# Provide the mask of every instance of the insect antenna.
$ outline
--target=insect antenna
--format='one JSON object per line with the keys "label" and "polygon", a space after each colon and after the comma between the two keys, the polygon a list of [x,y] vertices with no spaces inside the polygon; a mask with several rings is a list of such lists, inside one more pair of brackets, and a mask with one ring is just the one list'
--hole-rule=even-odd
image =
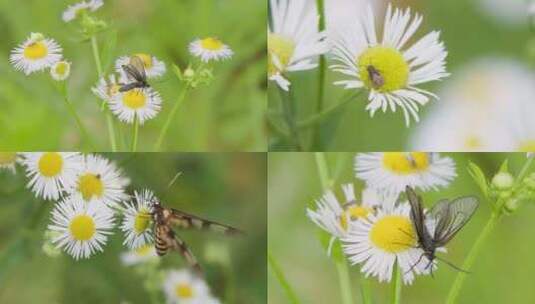
{"label": "insect antenna", "polygon": [[438,260],[445,263],[454,269],[461,272],[468,274],[472,273],[468,271],[462,269],[450,262],[444,259],[439,257],[440,256],[435,256]]}

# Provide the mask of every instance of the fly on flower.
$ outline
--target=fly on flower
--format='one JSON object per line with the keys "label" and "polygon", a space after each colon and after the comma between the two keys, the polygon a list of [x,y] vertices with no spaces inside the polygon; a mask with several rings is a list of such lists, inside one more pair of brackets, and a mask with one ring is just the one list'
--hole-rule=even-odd
{"label": "fly on flower", "polygon": [[185,258],[187,262],[197,273],[202,274],[201,268],[195,257],[186,243],[177,236],[173,229],[174,227],[184,229],[208,230],[229,235],[244,234],[239,229],[195,216],[176,209],[163,207],[155,197],[152,203],[152,211],[151,215],[154,223],[154,234],[156,251],[159,256],[164,256],[169,250],[176,250]]}
{"label": "fly on flower", "polygon": [[129,83],[123,84],[119,90],[120,92],[124,92],[129,91],[133,89],[139,88],[140,89],[149,88],[150,86],[147,81],[147,76],[145,70],[144,64],[141,58],[137,56],[132,56],[128,64],[122,66],[122,68],[126,74],[126,78]]}
{"label": "fly on flower", "polygon": [[[418,247],[424,251],[419,259],[414,265],[418,265],[423,257],[428,258],[428,263],[426,269],[432,266],[435,259],[442,261],[449,265],[454,269],[465,272],[465,271],[435,255],[437,248],[444,247],[462,228],[471,218],[478,206],[478,200],[474,197],[462,197],[452,200],[441,200],[434,205],[431,209],[426,212],[424,210],[421,197],[417,195],[411,187],[406,186],[406,194],[411,206],[410,217],[417,237]],[[430,231],[426,223],[428,221],[433,222],[434,231]]]}

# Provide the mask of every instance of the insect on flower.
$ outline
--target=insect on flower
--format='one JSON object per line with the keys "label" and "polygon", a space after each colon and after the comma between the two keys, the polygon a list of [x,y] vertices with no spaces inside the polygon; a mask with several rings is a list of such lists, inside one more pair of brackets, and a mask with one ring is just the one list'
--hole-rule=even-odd
{"label": "insect on flower", "polygon": [[369,65],[367,68],[368,73],[371,80],[375,89],[377,89],[383,86],[385,82],[383,77],[382,77],[380,73],[373,65]]}
{"label": "insect on flower", "polygon": [[177,236],[172,227],[184,229],[208,230],[229,235],[244,234],[241,230],[232,227],[195,216],[176,209],[163,207],[157,200],[153,200],[151,216],[154,222],[154,227],[155,245],[156,251],[159,256],[164,256],[170,250],[176,250],[185,258],[187,262],[198,274],[202,274],[202,270],[197,260],[186,243]]}
{"label": "insect on flower", "polygon": [[137,56],[132,56],[128,64],[122,65],[122,69],[123,69],[126,75],[126,79],[131,82],[125,84],[121,84],[119,91],[124,92],[129,91],[136,88],[144,89],[145,88],[149,88],[150,86],[147,81],[147,77],[142,59]]}
{"label": "insect on flower", "polygon": [[[444,262],[458,271],[467,272],[461,269],[436,255],[437,248],[443,247],[460,231],[473,215],[479,204],[477,198],[468,196],[462,197],[452,200],[441,200],[434,205],[431,209],[425,212],[423,206],[421,197],[417,195],[411,187],[406,186],[406,194],[411,206],[410,217],[417,236],[418,247],[424,251],[419,259],[411,268],[411,269],[420,262],[423,257],[427,258],[429,262],[425,268],[431,267],[431,275],[432,271],[433,260],[437,259]],[[434,223],[434,231],[430,231],[426,223],[428,220]]]}

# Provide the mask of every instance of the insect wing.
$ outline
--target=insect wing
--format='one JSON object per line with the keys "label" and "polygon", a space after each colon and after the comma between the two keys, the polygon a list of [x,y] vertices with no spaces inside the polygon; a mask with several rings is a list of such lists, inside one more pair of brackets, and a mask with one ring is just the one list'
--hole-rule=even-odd
{"label": "insect wing", "polygon": [[452,201],[444,200],[437,202],[427,214],[431,219],[435,221],[435,228],[434,239],[437,245],[438,246],[442,246],[449,242],[470,219],[479,205],[477,198],[473,197],[461,197]]}
{"label": "insect wing", "polygon": [[229,235],[238,234],[244,233],[242,231],[236,228],[227,225],[212,221],[175,209],[171,208],[172,216],[170,220],[171,224],[179,227],[185,229],[191,229],[208,230]]}
{"label": "insect wing", "polygon": [[141,80],[146,80],[146,74],[145,67],[143,61],[140,57],[136,56],[132,56],[130,59],[130,65],[134,67],[135,70],[137,70]]}
{"label": "insect wing", "polygon": [[142,75],[133,65],[129,64],[127,65],[123,65],[122,67],[129,81],[130,80],[132,82],[140,82],[143,80]]}
{"label": "insect wing", "polygon": [[419,241],[425,240],[430,238],[429,233],[425,224],[425,216],[424,214],[422,200],[411,187],[407,186],[406,191],[407,197],[411,206],[410,216],[417,234]]}

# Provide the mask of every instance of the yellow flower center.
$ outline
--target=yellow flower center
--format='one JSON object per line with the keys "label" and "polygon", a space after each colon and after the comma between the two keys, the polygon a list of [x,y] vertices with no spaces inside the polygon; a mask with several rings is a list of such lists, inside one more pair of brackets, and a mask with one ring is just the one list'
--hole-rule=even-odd
{"label": "yellow flower center", "polygon": [[359,76],[367,87],[382,92],[390,92],[398,90],[405,87],[407,83],[409,74],[409,66],[400,52],[393,48],[380,46],[377,46],[366,49],[357,59],[357,63],[359,70]]}
{"label": "yellow flower center", "polygon": [[470,136],[467,138],[466,139],[464,144],[467,149],[469,149],[473,150],[482,148],[483,145],[482,144],[481,140],[476,136]]}
{"label": "yellow flower center", "polygon": [[47,56],[48,55],[48,51],[47,47],[45,43],[41,41],[37,41],[37,42],[32,43],[25,47],[24,52],[24,56],[26,59],[35,60],[41,59]]}
{"label": "yellow flower center", "polygon": [[68,66],[67,62],[61,61],[62,62],[58,62],[55,66],[55,70],[56,74],[60,75],[62,76],[66,74],[68,70]]}
{"label": "yellow flower center", "polygon": [[346,208],[342,214],[340,218],[340,223],[343,229],[346,231],[348,230],[348,219],[353,220],[361,219],[362,218],[366,218],[373,209],[371,208],[366,207],[354,204]]}
{"label": "yellow flower center", "polygon": [[93,218],[87,215],[78,215],[72,219],[70,223],[69,228],[71,234],[73,238],[78,241],[86,241],[90,239],[94,236],[96,230],[95,225]]}
{"label": "yellow flower center", "polygon": [[38,162],[39,173],[45,177],[53,177],[58,175],[62,171],[63,165],[63,158],[59,153],[55,152],[45,152],[40,158]]}
{"label": "yellow flower center", "polygon": [[192,286],[186,283],[181,283],[177,285],[175,289],[176,296],[181,299],[188,299],[193,297],[193,291]]}
{"label": "yellow flower center", "polygon": [[201,47],[204,49],[212,51],[217,51],[222,49],[223,48],[223,44],[220,39],[209,37],[208,38],[202,39],[201,42]]}
{"label": "yellow flower center", "polygon": [[526,140],[528,141],[521,142],[518,148],[519,151],[524,152],[535,152],[535,140]]}
{"label": "yellow flower center", "polygon": [[134,221],[134,229],[136,233],[136,234],[140,234],[144,232],[149,226],[150,222],[150,213],[145,209],[141,209],[136,215]]}
{"label": "yellow flower center", "polygon": [[407,250],[415,245],[416,239],[415,233],[411,221],[406,216],[393,215],[386,216],[377,221],[373,226],[370,232],[370,239],[375,246],[389,253],[396,253]]}
{"label": "yellow flower center", "polygon": [[139,53],[134,55],[135,56],[141,59],[143,63],[145,69],[149,69],[152,68],[153,64],[153,60],[151,55],[144,53]]}
{"label": "yellow flower center", "polygon": [[[281,35],[275,34],[268,34],[268,75],[271,76],[283,71],[289,63],[293,55],[295,48],[295,44],[292,40]],[[274,60],[277,60],[277,64],[275,64]]]}
{"label": "yellow flower center", "polygon": [[146,256],[150,253],[153,246],[152,244],[146,244],[136,249],[135,250],[136,254],[140,256]]}
{"label": "yellow flower center", "polygon": [[394,173],[401,175],[405,175],[414,173],[424,171],[429,167],[429,154],[424,152],[413,152],[409,153],[401,152],[385,152],[383,158],[383,166],[388,170]]}
{"label": "yellow flower center", "polygon": [[132,90],[125,92],[123,95],[123,104],[127,107],[134,110],[144,107],[146,103],[146,97],[144,93],[140,90]]}
{"label": "yellow flower center", "polygon": [[15,152],[0,152],[0,166],[5,165],[9,165],[14,164],[16,160],[16,156],[17,156]]}
{"label": "yellow flower center", "polygon": [[80,193],[81,193],[84,200],[88,201],[95,197],[100,198],[103,193],[103,184],[101,179],[99,175],[96,175],[91,173],[87,173],[79,177],[79,185],[78,183]]}

